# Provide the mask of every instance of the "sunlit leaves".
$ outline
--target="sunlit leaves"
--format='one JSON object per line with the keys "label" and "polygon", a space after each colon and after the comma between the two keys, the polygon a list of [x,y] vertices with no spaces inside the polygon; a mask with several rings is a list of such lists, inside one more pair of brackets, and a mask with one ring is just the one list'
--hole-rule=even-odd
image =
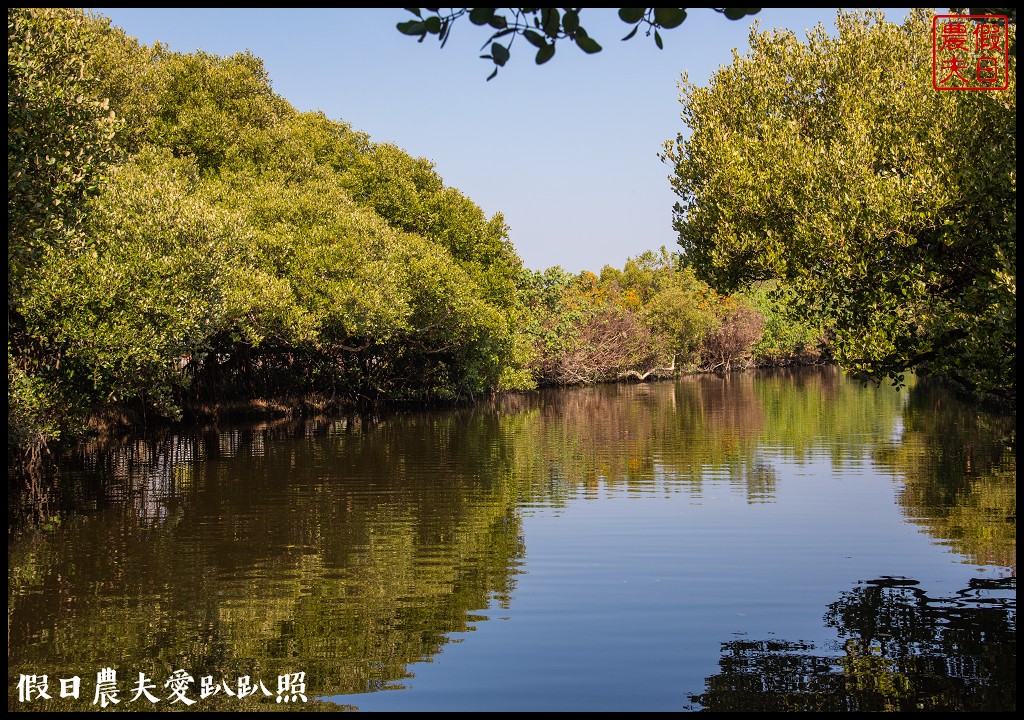
{"label": "sunlit leaves", "polygon": [[108,165],[118,157],[115,133],[124,126],[106,99],[96,93],[96,80],[90,66],[98,30],[95,22],[80,10],[57,8],[8,8],[8,296],[9,442],[38,452],[49,439],[70,428],[80,429],[85,415],[79,397],[72,388],[54,386],[49,374],[59,370],[61,356],[50,333],[37,334],[23,314],[33,297],[39,277],[51,254],[74,256],[90,252],[83,228],[85,207]]}
{"label": "sunlit leaves", "polygon": [[86,62],[92,53],[95,32],[84,12],[68,9],[8,8],[8,231],[9,307],[16,312],[23,284],[46,246],[71,247],[81,242],[79,226],[82,201],[94,190],[97,177],[116,152],[114,133],[122,124],[105,99],[92,93],[96,81],[86,71]]}
{"label": "sunlit leaves", "polygon": [[[838,361],[864,378],[899,380],[906,369],[922,366],[980,395],[1015,396],[1015,288],[999,280],[1015,262],[1015,146],[1010,129],[1016,123],[1013,92],[945,93],[930,89],[930,57],[915,39],[930,30],[930,17],[917,11],[900,27],[874,14],[839,14],[837,39],[818,27],[801,43],[792,32],[751,33],[751,52],[716,73],[707,89],[683,81],[683,118],[690,134],[669,144],[664,158],[674,165],[673,187],[680,197],[675,219],[685,257],[700,274],[721,290],[732,290],[752,281],[782,279],[797,291],[792,298],[807,320],[826,323]],[[887,71],[897,62],[907,71],[898,78]],[[973,159],[980,155],[990,159],[983,167]]]}
{"label": "sunlit leaves", "polygon": [[[130,122],[123,151],[128,157],[104,183],[94,177],[102,159],[69,112],[55,128],[69,137],[66,145],[51,139],[37,142],[41,167],[66,167],[97,191],[89,203],[79,187],[53,195],[52,208],[75,209],[76,243],[53,234],[36,246],[32,282],[19,300],[24,320],[8,350],[14,368],[9,391],[18,442],[56,437],[92,413],[120,405],[167,418],[198,399],[322,393],[343,403],[359,399],[460,400],[529,382],[513,321],[518,303],[514,286],[521,267],[500,214],[489,218],[470,199],[444,184],[428,160],[412,157],[318,113],[301,114],[273,92],[261,61],[247,52],[228,57],[145,49],[102,23],[62,11],[46,22],[67,16],[92,46],[55,35],[68,49],[69,70],[52,79],[65,84],[95,49],[93,88],[109,89],[110,100],[97,100],[83,91],[49,94],[84,110],[85,125],[109,140],[111,112],[125,108]],[[20,142],[45,128],[22,124],[13,109],[9,131],[9,161],[14,173],[33,157]],[[405,31],[446,36],[449,21],[417,12]],[[29,68],[42,62],[38,48],[18,46],[11,56]],[[491,59],[508,60],[506,43],[491,43]],[[18,107],[20,84],[11,84],[12,109]],[[20,257],[29,257],[25,243],[11,242]],[[497,29],[504,21],[488,14],[483,22]]]}
{"label": "sunlit leaves", "polygon": [[[533,342],[535,356],[531,368],[541,384],[560,384],[671,376],[680,371],[740,369],[754,361],[755,344],[766,324],[783,322],[774,308],[764,313],[743,298],[721,296],[696,277],[691,268],[678,268],[679,257],[662,248],[659,255],[649,251],[628,260],[622,270],[606,265],[598,276],[586,271],[574,276],[557,267],[541,272],[523,271],[520,292],[527,312],[520,324]],[[816,358],[820,348],[799,346],[795,341],[775,356],[756,359],[783,363],[797,356]],[[781,347],[788,338],[776,336],[771,344]]]}

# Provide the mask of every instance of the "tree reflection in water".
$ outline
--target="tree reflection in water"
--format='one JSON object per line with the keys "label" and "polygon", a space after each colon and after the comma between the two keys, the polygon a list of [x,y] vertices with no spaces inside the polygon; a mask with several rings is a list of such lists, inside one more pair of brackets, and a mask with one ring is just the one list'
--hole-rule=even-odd
{"label": "tree reflection in water", "polygon": [[970,580],[969,586],[948,597],[930,598],[915,580],[888,577],[870,581],[843,594],[826,612],[824,622],[837,630],[841,639],[825,653],[815,654],[811,644],[776,640],[759,641],[741,640],[722,643],[721,672],[706,679],[706,692],[688,697],[706,711],[1014,711],[1016,704],[1016,649],[1015,578]]}
{"label": "tree reflection in water", "polygon": [[[195,428],[86,447],[51,479],[62,488],[43,509],[32,504],[47,489],[40,484],[21,495],[9,485],[9,688],[17,685],[19,672],[67,677],[110,663],[157,678],[184,667],[198,677],[307,671],[310,694],[334,697],[396,687],[498,608],[506,615],[527,562],[524,517],[592,502],[680,501],[688,512],[726,487],[747,509],[800,499],[781,491],[793,471],[821,472],[859,482],[892,480],[904,518],[929,535],[958,570],[965,561],[1015,576],[1015,419],[959,403],[941,389],[921,382],[907,392],[859,386],[831,367],[635,385],[620,384],[502,396],[467,409]],[[982,581],[951,598],[929,601],[913,582],[888,579],[858,586],[838,601],[825,619],[846,642],[819,652],[807,644],[770,641],[729,643],[721,670],[694,701],[711,709],[1004,708],[1014,703],[1013,611],[1002,586],[987,589]],[[642,551],[644,516],[622,507],[640,519],[635,533],[609,534],[595,546],[603,558]],[[719,637],[708,630],[710,657],[675,659],[696,668],[686,689],[698,689]],[[696,523],[686,538],[682,546],[697,547],[708,539]],[[203,709],[239,708],[235,700],[208,698]],[[626,610],[610,601],[603,610],[614,624]],[[727,604],[731,576],[713,573]],[[54,699],[47,709],[74,709],[78,703]],[[595,674],[594,685],[605,686],[622,678]],[[629,637],[629,643],[657,642],[658,637]],[[841,583],[883,571],[867,569]],[[575,526],[559,525],[569,540]]]}

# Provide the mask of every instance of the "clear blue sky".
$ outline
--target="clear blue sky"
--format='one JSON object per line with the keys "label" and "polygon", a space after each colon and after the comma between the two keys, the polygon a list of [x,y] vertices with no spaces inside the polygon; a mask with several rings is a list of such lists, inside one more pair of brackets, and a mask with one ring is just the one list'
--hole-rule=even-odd
{"label": "clear blue sky", "polygon": [[[228,55],[247,49],[264,61],[275,91],[300,111],[321,110],[331,119],[346,121],[376,142],[392,142],[414,156],[429,158],[447,185],[458,188],[490,214],[503,212],[520,257],[533,270],[559,265],[571,271],[623,265],[627,258],[663,245],[676,248],[670,213],[675,199],[668,182],[669,168],[657,158],[663,143],[682,131],[677,83],[684,69],[693,81],[704,85],[716,68],[731,61],[733,48],[745,53],[750,25],[791,28],[801,37],[819,21],[833,31],[836,9],[763,9],[758,15],[734,22],[709,9],[691,9],[683,26],[663,32],[664,51],[641,32],[627,43],[619,41],[629,29],[612,9],[585,9],[580,21],[605,50],[591,57],[565,43],[545,66],[535,66],[529,44],[518,38],[509,63],[490,83],[485,81],[493,66],[478,57],[487,33],[462,18],[443,50],[432,36],[423,43],[399,33],[394,25],[413,16],[401,9],[304,9],[98,8],[97,12],[146,45],[160,41],[177,51]],[[887,19],[901,23],[905,10],[889,9]]]}

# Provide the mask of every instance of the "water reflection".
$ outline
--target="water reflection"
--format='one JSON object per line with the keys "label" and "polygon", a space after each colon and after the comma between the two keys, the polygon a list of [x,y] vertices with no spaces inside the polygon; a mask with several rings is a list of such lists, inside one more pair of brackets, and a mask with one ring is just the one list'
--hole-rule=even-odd
{"label": "water reflection", "polygon": [[246,432],[232,431],[130,443],[114,452],[87,456],[82,479],[91,479],[92,514],[74,514],[51,532],[27,529],[10,545],[9,624],[12,688],[20,671],[71,677],[102,663],[116,665],[123,673],[165,677],[181,666],[194,675],[235,676],[261,673],[271,681],[280,673],[303,671],[316,680],[310,691],[364,692],[404,676],[407,664],[437,653],[452,633],[470,630],[474,612],[492,604],[507,605],[524,548],[512,487],[501,475],[482,477],[483,455],[467,450],[481,434],[474,417],[454,416],[443,421],[430,417],[410,418],[372,429],[358,422],[287,426]]}
{"label": "water reflection", "polygon": [[700,497],[707,482],[725,482],[752,502],[770,502],[775,492],[775,459],[803,462],[825,455],[838,468],[868,461],[878,443],[888,440],[904,403],[900,394],[887,389],[865,389],[845,378],[835,367],[738,374],[724,379],[713,375],[685,376],[678,381],[633,385],[620,384],[504,397],[495,403],[515,443],[516,474],[523,482],[524,501],[559,504],[600,483],[621,486],[636,492],[674,490]]}
{"label": "water reflection", "polygon": [[[748,509],[778,504],[791,468],[827,469],[852,483],[865,477],[865,468],[891,475],[903,513],[938,542],[972,562],[1015,569],[1015,462],[1012,419],[981,413],[922,383],[909,392],[859,386],[832,368],[687,378],[674,382],[605,386],[504,396],[470,409],[250,425],[126,440],[116,447],[93,447],[60,468],[60,481],[71,491],[57,501],[49,524],[32,524],[16,513],[9,525],[9,687],[15,687],[19,673],[86,674],[111,663],[123,674],[166,678],[175,668],[218,678],[306,671],[311,695],[344,696],[393,687],[411,675],[410,665],[438,656],[455,635],[472,632],[490,608],[513,608],[518,580],[529,567],[523,518],[582,502],[624,502],[670,497],[696,507],[723,490]],[[825,684],[837,681],[839,656],[815,656],[799,644],[774,642],[729,645],[739,665],[722,669],[738,685],[821,668]],[[852,608],[877,604],[929,619],[938,604],[909,586],[872,583],[839,601]],[[643,518],[635,529],[625,524],[599,551],[658,562],[644,542]],[[875,656],[859,646],[841,650],[867,667]],[[722,687],[710,681],[699,702],[712,707]],[[728,584],[712,564],[700,570],[706,582]],[[611,602],[601,611],[612,626],[622,609]],[[905,662],[921,667],[924,639]],[[956,622],[951,609],[939,623],[951,634]],[[679,547],[700,546],[703,536],[680,538]],[[886,661],[904,657],[900,645],[886,650]],[[210,698],[201,707],[216,710],[225,699]],[[994,617],[993,633],[1012,622]],[[825,624],[840,628],[839,612]]]}
{"label": "water reflection", "polygon": [[903,416],[904,428],[900,443],[881,445],[876,452],[877,463],[896,472],[902,481],[899,501],[907,517],[945,545],[966,556],[974,563],[1016,567],[1015,542],[1016,518],[1015,417],[988,413],[952,397],[939,386],[923,383],[914,388]]}
{"label": "water reflection", "polygon": [[838,632],[840,640],[816,654],[812,644],[774,639],[761,641],[740,640],[723,643],[718,674],[707,678],[705,692],[689,698],[707,711],[770,711],[867,712],[892,711],[1015,711],[1015,673],[1016,629],[1015,579],[973,579],[965,588],[945,597],[930,597],[915,579],[880,578],[855,587],[829,606],[823,621]]}

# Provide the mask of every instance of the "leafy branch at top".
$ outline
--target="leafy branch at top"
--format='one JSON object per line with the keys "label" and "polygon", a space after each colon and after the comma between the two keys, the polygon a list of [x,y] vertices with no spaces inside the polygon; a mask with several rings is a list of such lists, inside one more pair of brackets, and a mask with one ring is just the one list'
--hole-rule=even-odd
{"label": "leafy branch at top", "polygon": [[[443,48],[446,43],[454,23],[467,14],[472,25],[488,27],[492,32],[480,49],[489,51],[480,58],[493,61],[494,69],[487,79],[491,80],[509,60],[511,48],[517,37],[522,37],[536,49],[535,62],[540,65],[553,58],[558,40],[569,40],[587,54],[599,53],[603,47],[590,36],[580,22],[581,8],[451,8],[444,12],[439,8],[405,8],[416,17],[397,24],[397,29],[405,35],[418,36],[421,43],[430,35],[435,35]],[[686,20],[687,13],[685,8],[620,8],[617,13],[622,21],[633,26],[623,40],[629,40],[643,27],[647,36],[653,36],[658,49],[663,48],[663,41],[659,30],[676,28]],[[757,13],[760,8],[714,8],[732,21]]]}

